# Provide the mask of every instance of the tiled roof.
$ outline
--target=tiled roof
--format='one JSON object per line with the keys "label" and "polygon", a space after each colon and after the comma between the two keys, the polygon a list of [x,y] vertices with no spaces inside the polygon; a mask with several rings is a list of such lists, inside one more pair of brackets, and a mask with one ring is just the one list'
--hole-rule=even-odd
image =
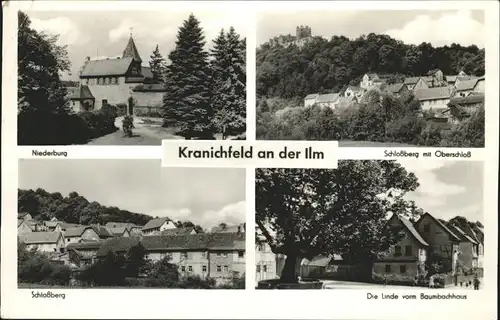
{"label": "tiled roof", "polygon": [[450,83],[452,83],[456,82],[458,76],[456,75],[449,75],[445,76],[446,81]]}
{"label": "tiled roof", "polygon": [[427,72],[428,77],[429,76],[434,74],[438,72],[439,71],[441,70],[439,69],[433,69]]}
{"label": "tiled roof", "polygon": [[142,60],[138,52],[137,48],[133,39],[132,36],[131,36],[123,53],[122,58],[131,58],[135,60],[136,61],[142,62]]}
{"label": "tiled roof", "polygon": [[63,222],[62,224],[61,222],[61,228],[64,230],[70,228],[72,228],[81,227],[82,225],[71,223],[67,223]]}
{"label": "tiled roof", "polygon": [[147,222],[145,226],[143,226],[142,230],[146,230],[150,229],[159,228],[166,222],[168,221],[172,221],[171,219],[167,217],[162,217],[164,218],[159,218],[153,219]]}
{"label": "tiled roof", "polygon": [[421,77],[409,77],[404,80],[404,84],[408,85],[415,84],[417,83],[420,78]]}
{"label": "tiled roof", "polygon": [[44,224],[48,227],[53,228],[57,227],[58,223],[59,224],[61,223],[57,221],[44,221]]}
{"label": "tiled roof", "polygon": [[105,226],[99,225],[91,225],[91,226],[96,233],[97,233],[99,237],[111,237],[113,236],[108,230]]}
{"label": "tiled roof", "polygon": [[393,93],[399,93],[405,85],[403,84],[405,83],[395,83],[397,84],[392,84],[387,86],[386,89],[386,91]]}
{"label": "tiled roof", "polygon": [[456,90],[458,91],[473,90],[476,85],[478,81],[478,79],[472,79],[470,80],[460,81],[456,86]]}
{"label": "tiled roof", "polygon": [[462,105],[467,104],[474,104],[484,102],[485,97],[483,92],[478,94],[470,95],[466,97],[454,97],[450,99],[450,104],[458,104]]}
{"label": "tiled roof", "polygon": [[77,250],[94,249],[96,250],[99,249],[102,243],[103,242],[93,241],[92,242],[88,242],[72,243],[68,244],[67,247],[68,250],[73,249]]}
{"label": "tiled roof", "polygon": [[206,233],[204,234],[181,235],[167,236],[161,235],[144,237],[141,239],[138,237],[115,238],[104,241],[97,254],[99,256],[105,256],[110,250],[114,252],[122,252],[126,251],[131,247],[141,242],[147,251],[174,251],[197,250],[245,250],[245,233]]}
{"label": "tiled roof", "polygon": [[333,93],[329,94],[323,94],[319,95],[318,99],[318,103],[322,103],[333,102],[337,101],[339,97],[339,93]]}
{"label": "tiled roof", "polygon": [[320,95],[316,93],[315,94],[311,94],[307,95],[304,99],[306,100],[311,99],[315,99]]}
{"label": "tiled roof", "polygon": [[61,235],[61,233],[57,232],[29,232],[31,233],[26,233],[19,236],[20,241],[21,241],[26,244],[36,244],[53,243],[57,243]]}
{"label": "tiled roof", "polygon": [[126,227],[127,228],[137,227],[141,228],[141,226],[139,226],[133,223],[123,222],[109,222],[104,225],[108,228]]}
{"label": "tiled roof", "polygon": [[18,227],[26,220],[23,219],[19,219],[16,221],[18,221],[17,225]]}
{"label": "tiled roof", "polygon": [[161,235],[167,236],[168,235],[182,235],[189,234],[195,229],[192,227],[187,227],[185,228],[181,228],[167,229],[161,232]]}
{"label": "tiled roof", "polygon": [[433,88],[423,89],[419,89],[414,91],[415,96],[419,101],[432,100],[449,99],[451,94],[450,89],[447,87],[435,87]]}
{"label": "tiled roof", "polygon": [[64,236],[67,237],[78,237],[82,235],[87,229],[92,228],[89,226],[81,226],[79,227],[75,227],[67,228],[64,233]]}
{"label": "tiled roof", "polygon": [[128,229],[127,227],[119,227],[113,228],[107,227],[108,231],[114,235],[115,236],[120,236],[124,234]]}
{"label": "tiled roof", "polygon": [[107,76],[120,76],[125,75],[129,68],[133,59],[131,58],[116,58],[118,59],[113,59],[91,60],[86,62],[81,73],[81,77]]}
{"label": "tiled roof", "polygon": [[361,90],[361,88],[357,86],[348,86],[348,89],[352,89],[350,90],[357,92]]}
{"label": "tiled roof", "polygon": [[459,227],[455,225],[451,225],[452,228],[449,228],[454,231],[454,234],[458,236],[462,241],[466,241],[470,242],[474,244],[478,244],[478,242],[474,239],[471,237],[464,231]]}
{"label": "tiled roof", "polygon": [[398,215],[399,216],[397,216],[404,226],[412,235],[419,243],[425,246],[429,246],[430,245],[426,242],[415,228],[413,224],[407,219]]}
{"label": "tiled roof", "polygon": [[73,100],[92,99],[95,99],[90,89],[87,85],[82,85],[78,87],[73,89],[71,94],[69,96],[70,99]]}

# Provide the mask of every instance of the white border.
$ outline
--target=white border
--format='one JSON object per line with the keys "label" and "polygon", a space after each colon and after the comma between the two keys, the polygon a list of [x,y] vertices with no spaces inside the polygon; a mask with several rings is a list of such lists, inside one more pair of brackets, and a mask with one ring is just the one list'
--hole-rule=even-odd
{"label": "white border", "polygon": [[[167,2],[124,1],[119,3],[111,2],[70,1],[18,2],[11,1],[4,5],[2,106],[7,106],[2,109],[2,239],[1,317],[13,318],[186,318],[278,318],[403,319],[434,318],[457,319],[496,319],[497,248],[498,134],[498,58],[499,54],[498,43],[498,1],[426,1],[414,2],[410,1],[294,2]],[[17,187],[17,157],[29,157],[30,150],[20,147],[16,149],[17,131],[16,115],[17,89],[16,73],[17,49],[16,41],[17,9],[62,10],[118,10],[141,10],[190,11],[193,7],[197,10],[232,10],[243,19],[261,11],[334,10],[405,10],[418,9],[430,10],[485,9],[487,29],[486,66],[488,77],[486,89],[486,148],[482,150],[472,150],[474,160],[485,160],[485,168],[485,275],[484,288],[478,292],[468,291],[468,300],[456,300],[410,301],[366,300],[366,290],[295,291],[291,290],[254,291],[253,287],[254,281],[253,233],[247,232],[247,290],[141,290],[137,289],[115,290],[51,290],[66,293],[66,300],[31,299],[29,290],[17,290],[15,255],[16,230],[7,226],[15,226]],[[66,150],[71,158],[127,158],[132,159],[161,158],[161,147],[109,147],[98,149],[94,146],[50,147],[44,149]],[[255,29],[247,34],[247,109],[248,129],[247,138],[252,141],[255,137]],[[339,148],[339,159],[380,159],[381,148]],[[254,226],[254,169],[247,169],[247,226],[250,231]]]}

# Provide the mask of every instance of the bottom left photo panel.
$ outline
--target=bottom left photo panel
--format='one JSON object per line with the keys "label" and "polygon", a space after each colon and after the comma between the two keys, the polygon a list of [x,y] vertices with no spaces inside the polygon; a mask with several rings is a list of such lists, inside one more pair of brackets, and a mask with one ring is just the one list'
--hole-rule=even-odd
{"label": "bottom left photo panel", "polygon": [[111,160],[77,159],[55,160],[20,159],[19,164],[17,241],[18,267],[18,288],[162,288],[185,289],[245,289],[245,169],[231,168],[162,168],[160,160]]}

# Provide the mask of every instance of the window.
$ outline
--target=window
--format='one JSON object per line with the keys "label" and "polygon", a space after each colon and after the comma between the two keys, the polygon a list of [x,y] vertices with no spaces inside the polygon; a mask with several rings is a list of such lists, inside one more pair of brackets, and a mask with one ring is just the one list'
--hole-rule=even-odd
{"label": "window", "polygon": [[225,253],[222,253],[223,258],[224,257],[228,257],[228,253],[227,252],[223,252]]}
{"label": "window", "polygon": [[217,251],[216,256],[221,256],[221,254],[222,253],[218,252]]}
{"label": "window", "polygon": [[202,267],[202,272],[207,272],[207,267],[208,266],[204,265]]}
{"label": "window", "polygon": [[238,256],[239,258],[243,258],[244,256],[244,251],[238,251]]}
{"label": "window", "polygon": [[406,247],[405,245],[405,256],[411,256],[412,254],[412,247],[411,245],[407,245]]}
{"label": "window", "polygon": [[394,256],[401,256],[401,246],[395,246],[395,251]]}
{"label": "window", "polygon": [[188,266],[188,271],[190,272],[194,271],[193,270],[192,266]]}
{"label": "window", "polygon": [[264,245],[263,244],[259,244],[258,247],[258,251],[264,251]]}
{"label": "window", "polygon": [[267,272],[267,265],[263,265],[263,272]]}
{"label": "window", "polygon": [[107,99],[103,99],[102,101],[102,105],[106,105],[108,102],[108,100]]}
{"label": "window", "polygon": [[260,273],[260,265],[257,265],[256,268],[256,272],[259,273]]}
{"label": "window", "polygon": [[57,248],[52,249],[55,251],[53,252],[57,252]]}
{"label": "window", "polygon": [[182,254],[182,258],[187,259],[188,257],[188,253],[187,252],[183,252]]}
{"label": "window", "polygon": [[217,265],[216,269],[217,267],[217,272],[221,272],[222,270],[221,266],[220,265]]}
{"label": "window", "polygon": [[116,79],[116,84],[119,84],[120,82],[118,76]]}
{"label": "window", "polygon": [[111,84],[109,83],[111,82],[109,77],[105,78],[105,84],[107,85]]}
{"label": "window", "polygon": [[404,274],[405,272],[406,274],[406,265],[400,265],[400,273]]}
{"label": "window", "polygon": [[427,223],[425,225],[424,223],[423,231],[427,233],[430,232],[430,225],[431,224]]}
{"label": "window", "polygon": [[390,264],[386,264],[385,267],[385,272],[387,273],[391,272],[391,265]]}
{"label": "window", "polygon": [[225,265],[223,270],[225,271],[223,272],[228,272],[229,270],[228,266],[226,265]]}
{"label": "window", "polygon": [[182,272],[185,272],[186,269],[185,266],[182,266],[181,269]]}

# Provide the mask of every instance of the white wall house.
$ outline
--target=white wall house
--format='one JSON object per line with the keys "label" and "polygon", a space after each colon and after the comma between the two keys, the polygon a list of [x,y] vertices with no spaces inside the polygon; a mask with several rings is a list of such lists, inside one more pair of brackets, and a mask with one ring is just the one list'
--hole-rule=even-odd
{"label": "white wall house", "polygon": [[171,219],[170,219],[166,217],[162,218],[158,218],[150,220],[142,229],[142,235],[147,236],[152,235],[156,235],[161,234],[162,231],[169,229],[175,229],[176,227]]}
{"label": "white wall house", "polygon": [[18,236],[20,242],[24,243],[29,251],[34,248],[40,251],[49,253],[52,252],[63,252],[65,247],[65,242],[62,233],[58,232],[32,232],[30,233],[26,233]]}
{"label": "white wall house", "polygon": [[317,103],[317,102],[319,95],[320,94],[308,94],[304,99],[304,107],[307,107],[312,106]]}
{"label": "white wall house", "polygon": [[442,110],[446,110],[450,101],[451,91],[449,87],[435,87],[437,88],[420,89],[414,91],[415,97],[420,101],[422,110],[425,111],[433,110],[435,111]]}

